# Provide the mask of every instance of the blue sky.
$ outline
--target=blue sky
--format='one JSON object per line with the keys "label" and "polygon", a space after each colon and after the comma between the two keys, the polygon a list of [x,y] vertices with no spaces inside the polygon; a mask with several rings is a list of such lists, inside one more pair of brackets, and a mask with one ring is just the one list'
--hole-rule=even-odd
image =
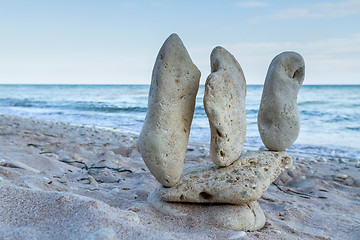
{"label": "blue sky", "polygon": [[182,39],[191,57],[202,73],[201,82],[203,84],[210,72],[209,56],[214,46],[223,46],[235,56],[242,67],[248,84],[263,84],[268,66],[273,57],[282,52],[291,50],[299,53],[304,57],[306,65],[306,75],[304,84],[360,84],[360,0],[330,1],[264,1],[260,0],[238,1],[194,1],[164,1],[106,1],[78,0],[38,1],[0,0],[0,83],[73,84],[149,84],[153,65],[157,54],[164,40],[172,33],[177,33]]}

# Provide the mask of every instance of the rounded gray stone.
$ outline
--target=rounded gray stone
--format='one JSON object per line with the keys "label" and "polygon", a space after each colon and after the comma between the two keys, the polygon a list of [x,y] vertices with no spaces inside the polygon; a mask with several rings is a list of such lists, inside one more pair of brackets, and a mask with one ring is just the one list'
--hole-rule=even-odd
{"label": "rounded gray stone", "polygon": [[159,196],[157,190],[154,190],[149,196],[147,200],[148,204],[159,213],[180,219],[187,219],[187,222],[195,222],[200,226],[205,225],[211,225],[215,227],[238,231],[255,231],[261,229],[265,224],[265,216],[263,211],[257,201],[253,201],[246,204],[237,205],[227,204],[188,204],[169,202],[162,200]]}
{"label": "rounded gray stone", "polygon": [[234,162],[241,154],[245,140],[246,134],[246,111],[245,107],[246,83],[244,75],[240,65],[232,54],[222,47],[215,47],[211,54],[211,69],[212,73],[208,76],[205,86],[204,103],[204,107],[209,120],[211,131],[210,156],[212,161],[219,166],[227,166]]}
{"label": "rounded gray stone", "polygon": [[275,57],[270,64],[265,81],[258,117],[258,128],[262,140],[264,144],[269,150],[278,151],[282,151],[288,148],[294,143],[298,136],[300,129],[300,119],[297,104],[297,96],[300,88],[304,80],[305,68],[305,64],[301,55],[295,52],[283,52]]}
{"label": "rounded gray stone", "polygon": [[179,181],[182,171],[190,132],[190,128],[194,113],[196,97],[199,85],[200,76],[200,72],[191,59],[180,38],[176,34],[172,34],[165,42],[159,52],[153,69],[151,85],[149,92],[147,114],[138,141],[138,148],[146,165],[158,181],[165,186],[172,186]]}

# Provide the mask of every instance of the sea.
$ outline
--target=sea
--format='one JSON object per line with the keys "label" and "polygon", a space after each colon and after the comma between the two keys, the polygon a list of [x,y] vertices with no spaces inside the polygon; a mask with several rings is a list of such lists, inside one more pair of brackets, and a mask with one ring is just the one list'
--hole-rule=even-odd
{"label": "sea", "polygon": [[[0,85],[0,113],[28,118],[53,120],[75,124],[93,125],[115,129],[119,131],[140,132],[146,115],[149,85]],[[287,151],[292,152],[337,158],[360,159],[360,85],[303,85],[299,92],[298,99],[298,108],[301,120],[301,127],[298,139]],[[248,85],[246,100],[247,124],[247,132],[245,148],[255,149],[264,147],[257,128],[257,116],[263,88],[261,85]],[[208,146],[210,141],[210,132],[208,120],[203,107],[204,86],[200,85],[196,101],[196,105],[189,142]]]}

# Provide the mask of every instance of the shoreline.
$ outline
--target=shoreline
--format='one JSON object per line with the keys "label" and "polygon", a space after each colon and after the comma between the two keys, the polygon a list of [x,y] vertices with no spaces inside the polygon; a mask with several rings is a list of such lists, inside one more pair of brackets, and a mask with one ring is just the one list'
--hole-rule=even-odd
{"label": "shoreline", "polygon": [[[130,85],[111,88],[96,86],[81,86],[53,87],[23,86],[1,87],[2,94],[0,110],[3,114],[40,119],[52,119],[59,121],[109,127],[116,127],[140,132],[146,114],[148,101],[148,87]],[[301,129],[298,139],[287,152],[300,152],[333,157],[358,158],[360,154],[360,146],[358,142],[360,131],[358,124],[359,117],[355,110],[359,107],[356,100],[359,86],[349,88],[304,86],[298,99],[298,108],[301,118]],[[262,148],[263,146],[257,127],[257,116],[262,90],[250,85],[247,90],[246,104],[247,116],[247,134],[245,146]],[[197,95],[196,106],[190,137],[190,143],[198,141],[207,146],[210,141],[210,131],[207,118],[203,107],[203,100],[204,88],[200,87]]]}
{"label": "shoreline", "polygon": [[[35,238],[58,239],[82,239],[101,234],[119,239],[129,238],[138,239],[226,239],[244,235],[244,239],[355,239],[360,237],[360,166],[359,159],[335,158],[288,152],[292,156],[294,163],[293,169],[284,172],[258,201],[266,214],[266,225],[261,231],[241,233],[204,225],[198,226],[196,220],[180,219],[163,215],[157,212],[148,205],[146,200],[150,193],[159,185],[147,169],[136,148],[137,134],[126,130],[66,123],[49,120],[36,120],[0,114],[0,121],[0,238],[30,239]],[[199,143],[189,145],[184,167],[196,164],[210,164],[208,145]]]}
{"label": "shoreline", "polygon": [[[323,161],[334,161],[342,159],[349,161],[360,160],[354,153],[350,155],[344,154],[347,149],[354,152],[360,152],[360,149],[346,146],[329,146],[331,151],[332,147],[336,148],[338,149],[333,149],[331,153],[329,151],[325,152],[317,151],[319,152],[305,152],[308,150],[315,150],[311,149],[307,149],[308,146],[304,145],[304,150],[301,146],[305,144],[296,144],[296,141],[294,145],[298,145],[296,149],[291,148],[286,150],[286,152],[292,155],[298,156],[307,156],[316,157],[320,162],[322,158],[326,160]],[[70,121],[36,118],[26,117],[18,115],[12,115],[8,114],[0,113],[0,117],[18,118],[30,121],[34,120],[39,122],[60,123],[69,126],[78,127],[82,127],[107,131],[111,131],[120,134],[126,134],[134,136],[138,136],[140,132],[124,128],[121,128],[109,126],[103,126],[91,124],[74,123]],[[189,147],[196,146],[200,148],[209,150],[210,144],[210,139],[201,141],[192,139],[190,138],[188,144]],[[249,151],[266,150],[266,148],[262,143],[262,146],[251,146],[246,140],[243,149]],[[324,145],[315,145],[315,149],[321,150],[328,147]],[[345,149],[342,153],[336,152],[340,149]],[[261,142],[260,136],[258,136],[260,140]]]}

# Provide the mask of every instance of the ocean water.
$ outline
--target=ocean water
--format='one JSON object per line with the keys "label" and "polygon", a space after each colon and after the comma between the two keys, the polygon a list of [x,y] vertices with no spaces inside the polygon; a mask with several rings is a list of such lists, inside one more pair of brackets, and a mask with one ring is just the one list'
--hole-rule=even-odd
{"label": "ocean water", "polygon": [[[147,110],[148,85],[0,85],[0,113],[25,117],[54,120],[78,124],[83,124],[122,129],[136,132],[140,132]],[[350,86],[309,86],[305,85],[300,90],[298,98],[298,107],[301,119],[301,128],[299,138],[288,151],[293,152],[316,154],[322,156],[355,158],[360,159],[360,85]],[[257,115],[262,93],[262,86],[250,85],[247,89],[246,105],[247,111],[247,134],[245,146],[249,148],[258,148],[263,147],[257,127]],[[197,142],[208,146],[210,139],[210,129],[203,105],[204,86],[200,86],[196,102],[196,107],[190,137],[190,142]]]}

